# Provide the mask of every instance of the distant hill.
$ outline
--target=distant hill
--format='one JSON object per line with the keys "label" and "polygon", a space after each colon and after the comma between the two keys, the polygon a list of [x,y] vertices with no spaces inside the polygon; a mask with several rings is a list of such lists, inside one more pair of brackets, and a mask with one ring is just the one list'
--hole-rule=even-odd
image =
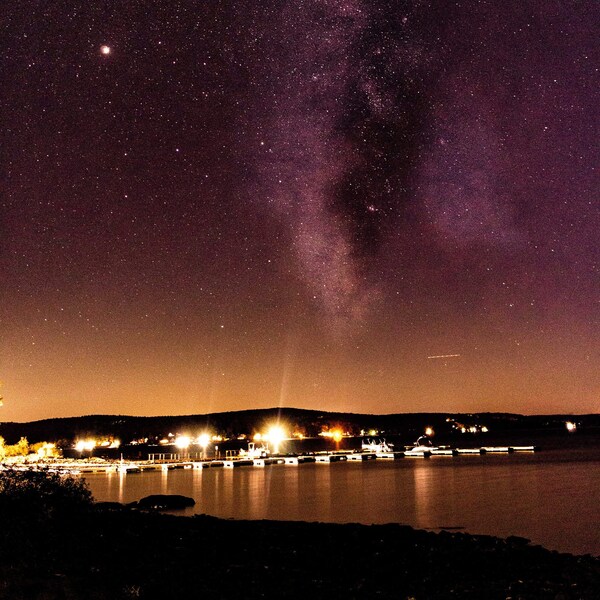
{"label": "distant hill", "polygon": [[323,430],[338,427],[354,435],[359,435],[361,431],[376,430],[387,435],[410,435],[422,433],[425,426],[433,427],[440,434],[451,431],[456,424],[475,425],[485,425],[496,433],[520,430],[564,430],[565,420],[576,421],[581,428],[600,431],[600,415],[540,415],[528,416],[505,413],[408,413],[381,415],[318,411],[292,408],[269,408],[217,413],[202,415],[140,417],[120,415],[95,415],[76,417],[47,419],[25,423],[5,422],[0,424],[0,436],[4,437],[7,443],[14,443],[21,437],[27,437],[30,443],[42,441],[59,441],[64,445],[71,444],[76,438],[108,436],[118,438],[124,443],[139,439],[159,440],[170,433],[196,435],[207,430],[230,438],[262,431],[270,424],[279,421],[286,424],[290,432],[297,431],[309,437],[318,435]]}

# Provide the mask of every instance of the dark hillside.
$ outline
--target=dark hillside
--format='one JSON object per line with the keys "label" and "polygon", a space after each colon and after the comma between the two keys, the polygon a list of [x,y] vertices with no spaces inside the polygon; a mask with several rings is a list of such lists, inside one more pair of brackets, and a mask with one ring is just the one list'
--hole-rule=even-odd
{"label": "dark hillside", "polygon": [[519,431],[564,431],[565,420],[576,421],[581,431],[600,431],[600,415],[545,415],[527,416],[504,413],[451,414],[447,413],[414,413],[379,415],[331,412],[288,408],[269,408],[199,415],[142,417],[119,415],[94,415],[78,417],[56,418],[24,423],[5,422],[0,424],[0,436],[4,437],[7,443],[15,443],[21,436],[26,437],[30,442],[62,440],[67,445],[75,439],[91,436],[112,436],[126,443],[132,440],[147,438],[152,442],[170,433],[188,433],[193,435],[207,429],[228,437],[236,437],[242,434],[250,435],[265,428],[270,423],[281,421],[293,431],[301,431],[306,437],[315,436],[325,429],[338,427],[354,435],[359,435],[361,430],[368,431],[374,429],[386,435],[406,435],[409,439],[423,432],[423,426],[432,426],[438,434],[450,433],[454,422],[477,425],[484,424],[496,434]]}

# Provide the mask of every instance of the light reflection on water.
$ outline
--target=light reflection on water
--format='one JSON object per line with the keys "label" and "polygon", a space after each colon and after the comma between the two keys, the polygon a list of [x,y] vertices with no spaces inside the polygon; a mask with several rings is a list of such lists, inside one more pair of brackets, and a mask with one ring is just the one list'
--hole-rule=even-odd
{"label": "light reflection on water", "polygon": [[600,452],[593,456],[553,451],[530,455],[445,457],[323,464],[277,465],[264,468],[242,467],[234,469],[215,468],[200,470],[153,471],[140,474],[89,474],[86,478],[96,499],[129,502],[153,493],[178,494],[194,497],[197,506],[177,514],[204,513],[225,518],[377,523],[404,523],[420,528],[462,527],[468,532],[501,536],[520,535],[549,548],[567,552],[600,554]]}

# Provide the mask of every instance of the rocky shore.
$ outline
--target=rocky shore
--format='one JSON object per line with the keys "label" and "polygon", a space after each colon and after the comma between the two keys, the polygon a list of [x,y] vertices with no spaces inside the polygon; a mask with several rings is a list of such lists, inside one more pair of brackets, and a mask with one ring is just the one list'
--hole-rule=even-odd
{"label": "rocky shore", "polygon": [[577,557],[532,546],[522,538],[503,539],[444,531],[437,533],[415,530],[406,526],[222,520],[207,516],[181,517],[99,504],[89,510],[32,522],[0,514],[4,540],[0,552],[0,600],[98,599],[237,598],[366,598],[431,599],[453,598],[492,599],[600,599],[600,559],[588,556]]}

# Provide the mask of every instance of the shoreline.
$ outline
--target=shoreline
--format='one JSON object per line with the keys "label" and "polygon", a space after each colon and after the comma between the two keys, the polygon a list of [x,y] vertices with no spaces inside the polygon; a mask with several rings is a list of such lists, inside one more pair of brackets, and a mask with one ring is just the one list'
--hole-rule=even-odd
{"label": "shoreline", "polygon": [[[513,546],[536,548],[552,554],[576,558],[590,558],[598,561],[600,567],[600,554],[596,555],[589,553],[577,553],[552,549],[523,536],[514,534],[505,537],[494,535],[468,532],[464,526],[417,527],[403,523],[394,522],[380,523],[370,523],[353,521],[343,522],[315,520],[295,520],[264,518],[254,519],[231,517],[222,517],[206,513],[182,514],[182,508],[142,508],[137,506],[139,501],[127,503],[94,500],[94,509],[101,512],[137,513],[155,515],[163,515],[180,519],[201,520],[243,524],[261,523],[284,527],[288,525],[295,527],[305,525],[309,526],[375,528],[396,528],[424,534],[462,536],[476,540],[494,540],[499,544],[503,543]],[[175,494],[160,494],[148,496],[150,498],[188,498]]]}
{"label": "shoreline", "polygon": [[[242,498],[237,510],[224,510],[213,502],[207,503],[190,489],[191,481],[197,482],[198,475],[194,472],[193,479],[190,472],[175,470],[169,480],[169,491],[193,496],[198,504],[196,508],[188,507],[180,513],[165,512],[182,516],[191,516],[199,512],[206,513],[219,518],[256,519],[255,518],[297,520],[317,520],[332,523],[358,522],[367,525],[373,524],[402,523],[437,533],[442,530],[451,531],[458,531],[475,535],[490,535],[499,537],[520,536],[533,540],[532,544],[538,544],[550,550],[581,556],[588,554],[600,556],[597,536],[594,536],[589,524],[594,521],[589,518],[598,511],[591,511],[587,519],[578,518],[574,525],[569,523],[569,511],[562,510],[562,518],[548,522],[528,521],[515,523],[506,516],[512,513],[511,505],[496,505],[492,502],[481,509],[488,517],[463,518],[458,514],[439,516],[429,519],[416,518],[415,514],[408,515],[386,513],[385,518],[371,518],[379,513],[377,506],[372,506],[369,513],[359,512],[338,511],[330,514],[326,511],[296,510],[284,514],[271,510],[247,510],[247,501]],[[78,479],[89,482],[97,499],[101,501],[111,501],[130,502],[143,495],[155,493],[160,489],[154,485],[137,484],[142,475],[135,471],[125,470],[119,472],[114,468],[118,463],[96,459],[85,459],[77,464],[81,467],[95,463],[112,465],[111,471],[108,475],[113,484],[106,484],[106,480],[97,473],[83,472],[78,469],[75,474],[69,471],[59,471],[61,477],[74,475]],[[369,474],[370,485],[377,485],[376,476],[372,474],[380,472],[373,463],[369,462],[364,473]],[[496,521],[489,510],[500,510],[498,517],[499,526],[493,526]],[[115,481],[119,482],[119,494],[106,493],[106,489],[115,489]],[[145,475],[146,469],[143,469],[144,478],[151,477],[150,481],[158,481],[155,474]],[[264,466],[258,475],[250,477],[261,479],[268,476],[263,474]],[[450,459],[432,458],[435,463],[441,464]],[[224,506],[228,506],[228,502],[237,502],[231,498],[223,498]],[[389,469],[389,461],[382,461],[382,469]],[[272,468],[286,470],[290,467],[269,467],[269,472]],[[346,467],[341,467],[335,471],[341,474]],[[216,472],[207,481],[215,481]],[[136,463],[124,460],[125,465]],[[250,467],[241,467],[235,471],[244,470]],[[519,509],[527,512],[527,505]],[[183,488],[180,481],[188,482]],[[438,493],[438,500],[444,502],[444,498],[440,498]],[[311,470],[310,466],[301,468]],[[580,511],[579,515],[588,514]],[[239,481],[236,477],[231,481]],[[320,469],[328,467],[316,467]],[[243,481],[248,477],[244,476]]]}
{"label": "shoreline", "polygon": [[551,551],[515,536],[504,539],[444,530],[438,533],[395,524],[371,525],[266,520],[256,521],[219,519],[208,515],[184,516],[96,505],[88,512],[30,531],[30,537],[16,542],[25,546],[24,560],[18,561],[19,548],[11,547],[12,562],[5,556],[0,563],[0,598],[15,600],[38,598],[94,598],[99,600],[125,598],[162,599],[179,595],[195,598],[207,593],[216,598],[372,598],[431,599],[444,598],[513,598],[590,599],[600,597],[600,557],[578,556]]}

